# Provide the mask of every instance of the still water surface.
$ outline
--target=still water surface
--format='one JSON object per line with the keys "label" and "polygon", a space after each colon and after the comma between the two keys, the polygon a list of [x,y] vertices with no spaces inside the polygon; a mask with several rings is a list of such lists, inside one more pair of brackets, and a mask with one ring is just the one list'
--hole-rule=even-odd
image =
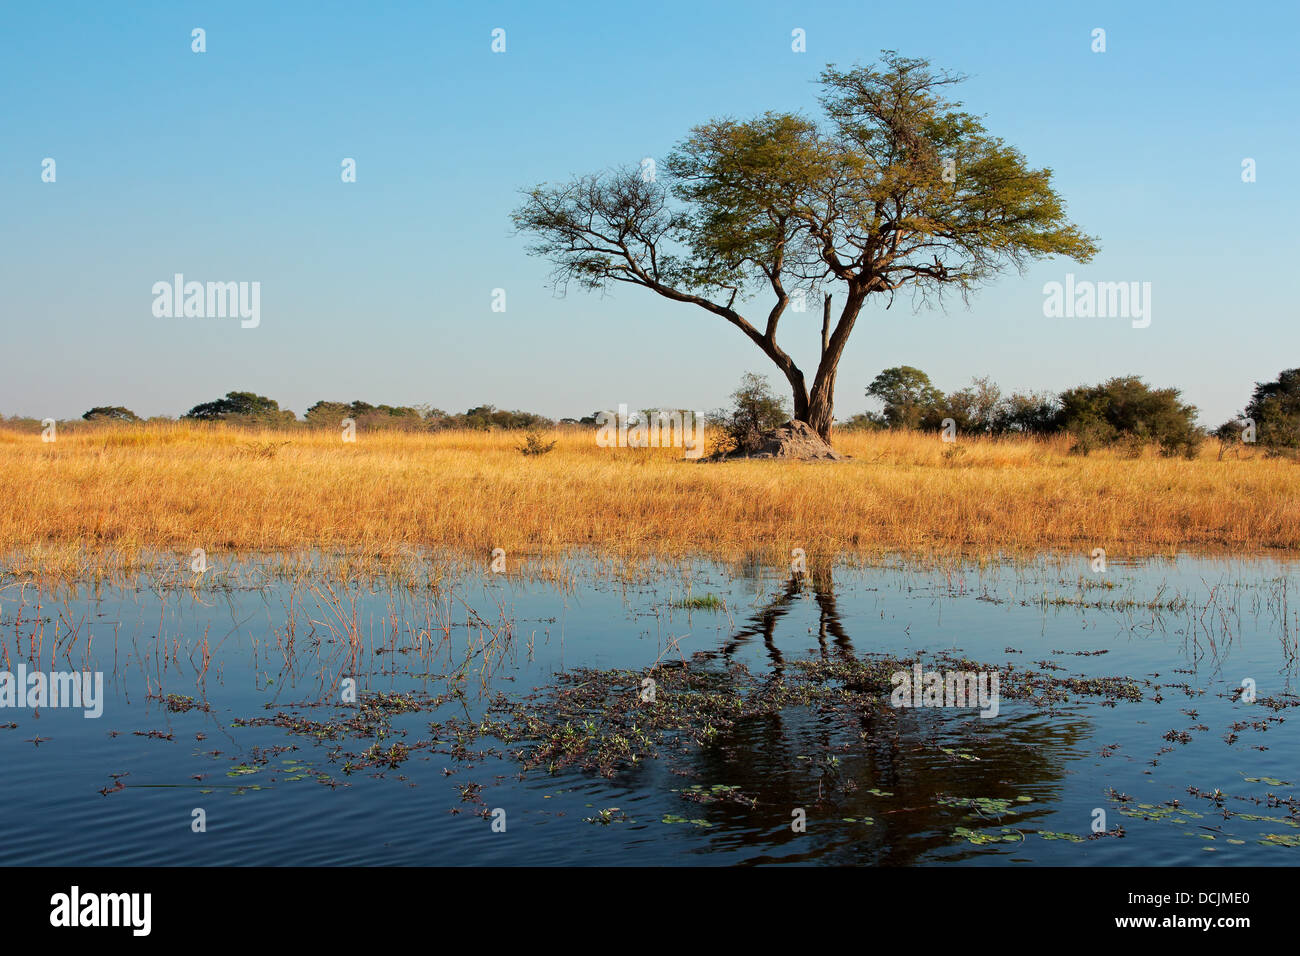
{"label": "still water surface", "polygon": [[[863,864],[1294,865],[1300,861],[1300,729],[1297,692],[1297,565],[1276,560],[1180,559],[1091,571],[1086,561],[1044,559],[1028,564],[929,570],[903,565],[824,568],[798,578],[779,568],[665,565],[621,575],[581,562],[566,583],[475,573],[435,591],[371,582],[282,581],[243,574],[231,588],[163,589],[143,578],[126,586],[39,592],[31,585],[0,588],[1,669],[103,671],[105,701],[99,720],[70,709],[0,708],[0,817],[6,822],[2,864]],[[1028,668],[1064,678],[1127,678],[1140,689],[1140,701],[1102,693],[1057,703],[1002,699],[997,716],[984,720],[971,708],[921,709],[854,724],[800,707],[756,718],[607,778],[575,767],[523,772],[510,746],[479,737],[457,749],[454,727],[477,723],[494,694],[518,700],[577,668],[646,670],[659,661],[717,670],[741,663],[759,680],[786,674],[805,660],[839,661],[879,654],[931,667],[959,657],[1004,674]],[[341,702],[345,677],[355,678],[362,702],[393,693],[410,704],[356,735],[303,733],[306,720],[337,728],[357,709]],[[396,745],[396,764],[367,765],[358,754]],[[716,609],[686,609],[685,601],[715,598]],[[206,832],[193,832],[194,810],[206,814]],[[497,809],[504,811],[505,833],[492,829]]]}

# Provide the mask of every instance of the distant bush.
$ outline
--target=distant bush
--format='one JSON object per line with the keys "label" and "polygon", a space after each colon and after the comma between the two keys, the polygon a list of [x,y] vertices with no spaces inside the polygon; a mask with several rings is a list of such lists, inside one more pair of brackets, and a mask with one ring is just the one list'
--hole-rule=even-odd
{"label": "distant bush", "polygon": [[[410,430],[422,430],[431,427],[431,421],[426,419],[425,410],[409,406],[372,405],[362,401],[349,402],[319,401],[307,409],[304,418],[307,425],[314,427],[338,427],[344,419],[350,419],[358,426],[368,430],[387,428],[398,428]],[[444,414],[439,410],[431,410],[440,416]]]}
{"label": "distant bush", "polygon": [[903,428],[941,430],[946,419],[951,419],[961,433],[1045,435],[1059,430],[1059,401],[1050,393],[1015,393],[1004,395],[999,386],[986,376],[973,378],[970,385],[947,394],[935,387],[925,372],[910,366],[901,366],[884,370],[868,387],[867,395],[881,400],[884,406],[882,413],[868,412],[854,416],[838,426],[846,429]]}
{"label": "distant bush", "polygon": [[1043,436],[1067,431],[1075,437],[1075,450],[1084,454],[1099,447],[1116,447],[1136,456],[1148,444],[1158,444],[1163,454],[1194,456],[1204,435],[1195,423],[1196,407],[1179,402],[1179,389],[1152,389],[1135,376],[1113,378],[1101,385],[1076,387],[1057,396],[1047,392],[1012,393],[1006,396],[990,378],[973,378],[970,385],[947,394],[935,387],[924,372],[908,365],[883,370],[867,389],[867,394],[883,401],[883,413],[858,415],[840,426],[862,428],[884,427],[940,430],[949,419],[962,434]]}
{"label": "distant bush", "polygon": [[995,413],[993,431],[997,434],[1045,435],[1058,431],[1059,401],[1056,396],[1046,392],[1014,393],[1002,399]]}
{"label": "distant bush", "polygon": [[352,407],[349,403],[326,401],[318,401],[307,409],[304,416],[305,421],[310,425],[317,426],[337,426],[344,418],[353,417]]}
{"label": "distant bush", "polygon": [[231,391],[222,398],[195,406],[182,417],[186,419],[205,421],[226,421],[259,425],[282,425],[296,423],[296,416],[290,410],[281,410],[275,400],[251,392]]}
{"label": "distant bush", "polygon": [[945,419],[952,419],[958,429],[965,433],[993,433],[998,423],[998,411],[1003,401],[1000,388],[986,377],[973,379],[970,386],[936,398],[932,398],[922,412],[919,427],[937,430],[942,428]]}
{"label": "distant bush", "polygon": [[1243,414],[1221,426],[1215,433],[1224,441],[1232,443],[1241,441],[1248,426],[1253,422],[1254,428],[1253,438],[1256,443],[1273,452],[1300,449],[1300,369],[1283,370],[1275,382],[1257,383],[1250,401]]}
{"label": "distant bush", "polygon": [[840,430],[855,431],[879,430],[887,428],[888,424],[883,415],[871,412],[856,414],[847,419],[841,421],[836,424],[836,428]]}
{"label": "distant bush", "polygon": [[297,424],[315,428],[336,428],[346,419],[351,419],[358,427],[366,430],[393,429],[430,431],[444,429],[507,430],[546,429],[554,427],[554,422],[544,416],[517,410],[511,411],[501,410],[492,405],[480,405],[461,414],[450,414],[427,405],[395,406],[384,404],[376,405],[359,400],[350,402],[321,400],[308,407],[301,424],[291,411],[280,409],[275,400],[249,392],[229,392],[223,398],[197,405],[184,415],[185,419],[204,421],[222,421],[233,424],[270,425],[280,427]]}
{"label": "distant bush", "polygon": [[501,410],[492,405],[484,405],[469,409],[464,414],[444,416],[437,423],[437,427],[491,430],[497,428],[510,430],[551,428],[555,426],[552,420],[543,416],[518,410],[510,411]]}
{"label": "distant bush", "polygon": [[84,413],[82,418],[87,421],[139,422],[141,419],[133,412],[125,407],[117,406],[100,406],[91,409]]}
{"label": "distant bush", "polygon": [[1195,424],[1196,407],[1178,401],[1180,393],[1176,388],[1152,389],[1137,376],[1122,376],[1095,386],[1082,386],[1068,390],[1061,395],[1056,421],[1057,427],[1076,437],[1076,451],[1085,454],[1098,447],[1118,446],[1136,452],[1144,444],[1157,443],[1165,455],[1194,456],[1204,435]]}

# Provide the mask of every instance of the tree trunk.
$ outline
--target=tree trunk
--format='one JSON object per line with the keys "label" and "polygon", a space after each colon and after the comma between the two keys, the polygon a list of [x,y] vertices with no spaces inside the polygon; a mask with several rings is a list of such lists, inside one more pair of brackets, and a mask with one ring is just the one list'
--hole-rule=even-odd
{"label": "tree trunk", "polygon": [[834,371],[815,386],[809,396],[807,414],[802,420],[815,430],[820,437],[829,444],[832,438],[833,422],[833,403]]}
{"label": "tree trunk", "polygon": [[807,424],[829,445],[832,438],[834,389],[838,365],[850,334],[867,295],[867,286],[851,286],[842,313],[832,333],[830,329],[831,297],[827,294],[824,305],[821,358],[812,386],[808,393],[805,416],[795,416]]}
{"label": "tree trunk", "polygon": [[[827,380],[820,375],[815,379],[813,390],[809,397],[807,416],[804,420],[829,444],[833,426],[833,387],[835,371],[832,366]],[[830,347],[832,297],[831,293],[825,293],[824,303],[819,368],[820,373]]]}
{"label": "tree trunk", "polygon": [[833,424],[833,395],[838,364],[849,336],[867,295],[866,286],[851,287],[843,311],[833,330],[831,326],[831,294],[826,294],[824,302],[820,359],[812,387],[808,389],[802,371],[769,339],[755,338],[759,345],[788,378],[793,394],[793,420],[805,423],[817,433],[827,444],[831,443]]}

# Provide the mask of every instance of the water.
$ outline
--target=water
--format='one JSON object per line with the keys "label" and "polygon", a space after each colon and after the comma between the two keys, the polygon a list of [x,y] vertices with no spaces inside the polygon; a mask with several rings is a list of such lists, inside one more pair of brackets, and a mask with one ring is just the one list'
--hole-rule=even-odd
{"label": "water", "polygon": [[[929,570],[906,565],[820,568],[800,578],[772,568],[664,564],[621,574],[580,562],[559,582],[474,572],[433,592],[374,581],[276,580],[245,572],[215,590],[159,587],[143,577],[127,586],[36,591],[31,584],[0,588],[4,670],[103,671],[103,717],[64,708],[0,709],[0,814],[7,823],[0,864],[862,864],[1293,865],[1299,858],[1298,758],[1296,565],[1265,559],[1183,559],[1091,571],[1087,563],[1044,558],[1028,564]],[[870,711],[794,705],[741,721],[696,745],[683,741],[608,778],[577,767],[527,770],[511,755],[529,744],[455,735],[478,723],[497,693],[516,703],[579,668],[635,670],[686,660],[692,673],[720,674],[743,664],[757,686],[805,674],[800,661],[842,662],[885,655],[943,671],[965,658],[1009,681],[1027,670],[1060,678],[1126,678],[1141,691],[1137,702],[1104,691],[1059,702],[1001,698],[995,718],[965,707]],[[387,699],[391,711],[354,735],[338,725],[358,713],[340,700],[350,675],[363,703]],[[688,610],[679,604],[710,594],[726,608]],[[396,765],[357,766],[398,744]],[[1254,681],[1255,703],[1238,697],[1245,679]]]}

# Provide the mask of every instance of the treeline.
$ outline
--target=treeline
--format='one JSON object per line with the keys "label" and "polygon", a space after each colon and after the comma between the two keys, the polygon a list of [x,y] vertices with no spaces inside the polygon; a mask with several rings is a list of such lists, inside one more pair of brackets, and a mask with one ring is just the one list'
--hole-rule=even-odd
{"label": "treeline", "polygon": [[[396,406],[363,402],[318,401],[308,408],[301,421],[293,411],[281,408],[276,400],[249,391],[231,391],[221,398],[195,406],[181,416],[180,420],[219,422],[259,427],[284,426],[336,427],[350,419],[357,427],[420,430],[460,429],[487,430],[493,429],[529,430],[562,426],[597,427],[601,415],[613,416],[615,411],[595,412],[584,417],[555,419],[522,410],[505,410],[489,404],[471,408],[463,413],[449,413],[429,405]],[[82,418],[87,421],[127,423],[145,421],[123,406],[97,406],[84,413]],[[630,419],[651,420],[659,411],[647,409],[629,412]],[[166,416],[155,416],[148,421],[175,421]]]}
{"label": "treeline", "polygon": [[[1006,392],[988,378],[974,378],[969,385],[945,394],[919,368],[900,366],[883,370],[866,388],[866,396],[880,400],[883,411],[858,414],[837,424],[838,429],[955,429],[960,434],[1045,436],[1064,433],[1073,436],[1076,452],[1119,446],[1135,449],[1154,443],[1166,454],[1192,457],[1209,434],[1228,444],[1256,444],[1273,453],[1300,455],[1300,368],[1282,371],[1274,382],[1257,383],[1244,410],[1211,431],[1197,425],[1197,407],[1182,401],[1179,388],[1153,388],[1137,376],[1119,376],[1096,385],[1081,385],[1062,392]],[[462,413],[449,413],[427,405],[395,406],[362,402],[319,401],[307,409],[303,421],[269,397],[234,390],[219,399],[194,406],[180,419],[266,427],[338,427],[348,418],[359,427],[430,431],[446,429],[531,430],[560,426],[595,427],[599,413],[556,421],[538,414],[481,404]],[[749,374],[732,396],[733,408],[709,413],[709,424],[742,437],[779,425],[789,416],[788,407],[761,376]],[[139,422],[143,419],[123,406],[96,406],[81,417],[90,422]],[[4,424],[40,428],[36,420],[10,418]],[[656,410],[639,410],[632,415],[652,419]]]}
{"label": "treeline", "polygon": [[926,373],[908,365],[883,370],[866,389],[866,394],[883,402],[881,413],[863,413],[841,423],[842,428],[902,428],[935,430],[954,426],[959,433],[997,435],[1046,435],[1067,433],[1075,437],[1075,449],[1083,454],[1100,447],[1158,445],[1164,454],[1192,457],[1208,433],[1226,442],[1256,443],[1271,450],[1300,448],[1300,369],[1284,370],[1274,382],[1258,383],[1245,410],[1210,433],[1197,424],[1197,408],[1182,401],[1179,388],[1153,388],[1137,376],[1119,376],[1096,385],[1083,385],[1060,392],[1015,392],[1006,394],[989,378],[974,378],[969,386],[947,393],[934,386]]}
{"label": "treeline", "polygon": [[[483,405],[469,409],[463,413],[450,413],[425,405],[407,406],[375,405],[362,401],[343,402],[319,401],[309,407],[301,421],[293,411],[281,408],[276,400],[249,391],[231,391],[221,398],[196,405],[179,418],[184,421],[220,422],[257,427],[339,427],[349,418],[358,428],[389,428],[423,431],[450,429],[498,429],[521,430],[552,427],[557,423],[544,416],[524,411],[499,409],[492,405]],[[129,423],[143,421],[133,411],[121,406],[99,406],[89,410],[81,417],[88,421]],[[172,420],[161,416],[149,420]]]}

